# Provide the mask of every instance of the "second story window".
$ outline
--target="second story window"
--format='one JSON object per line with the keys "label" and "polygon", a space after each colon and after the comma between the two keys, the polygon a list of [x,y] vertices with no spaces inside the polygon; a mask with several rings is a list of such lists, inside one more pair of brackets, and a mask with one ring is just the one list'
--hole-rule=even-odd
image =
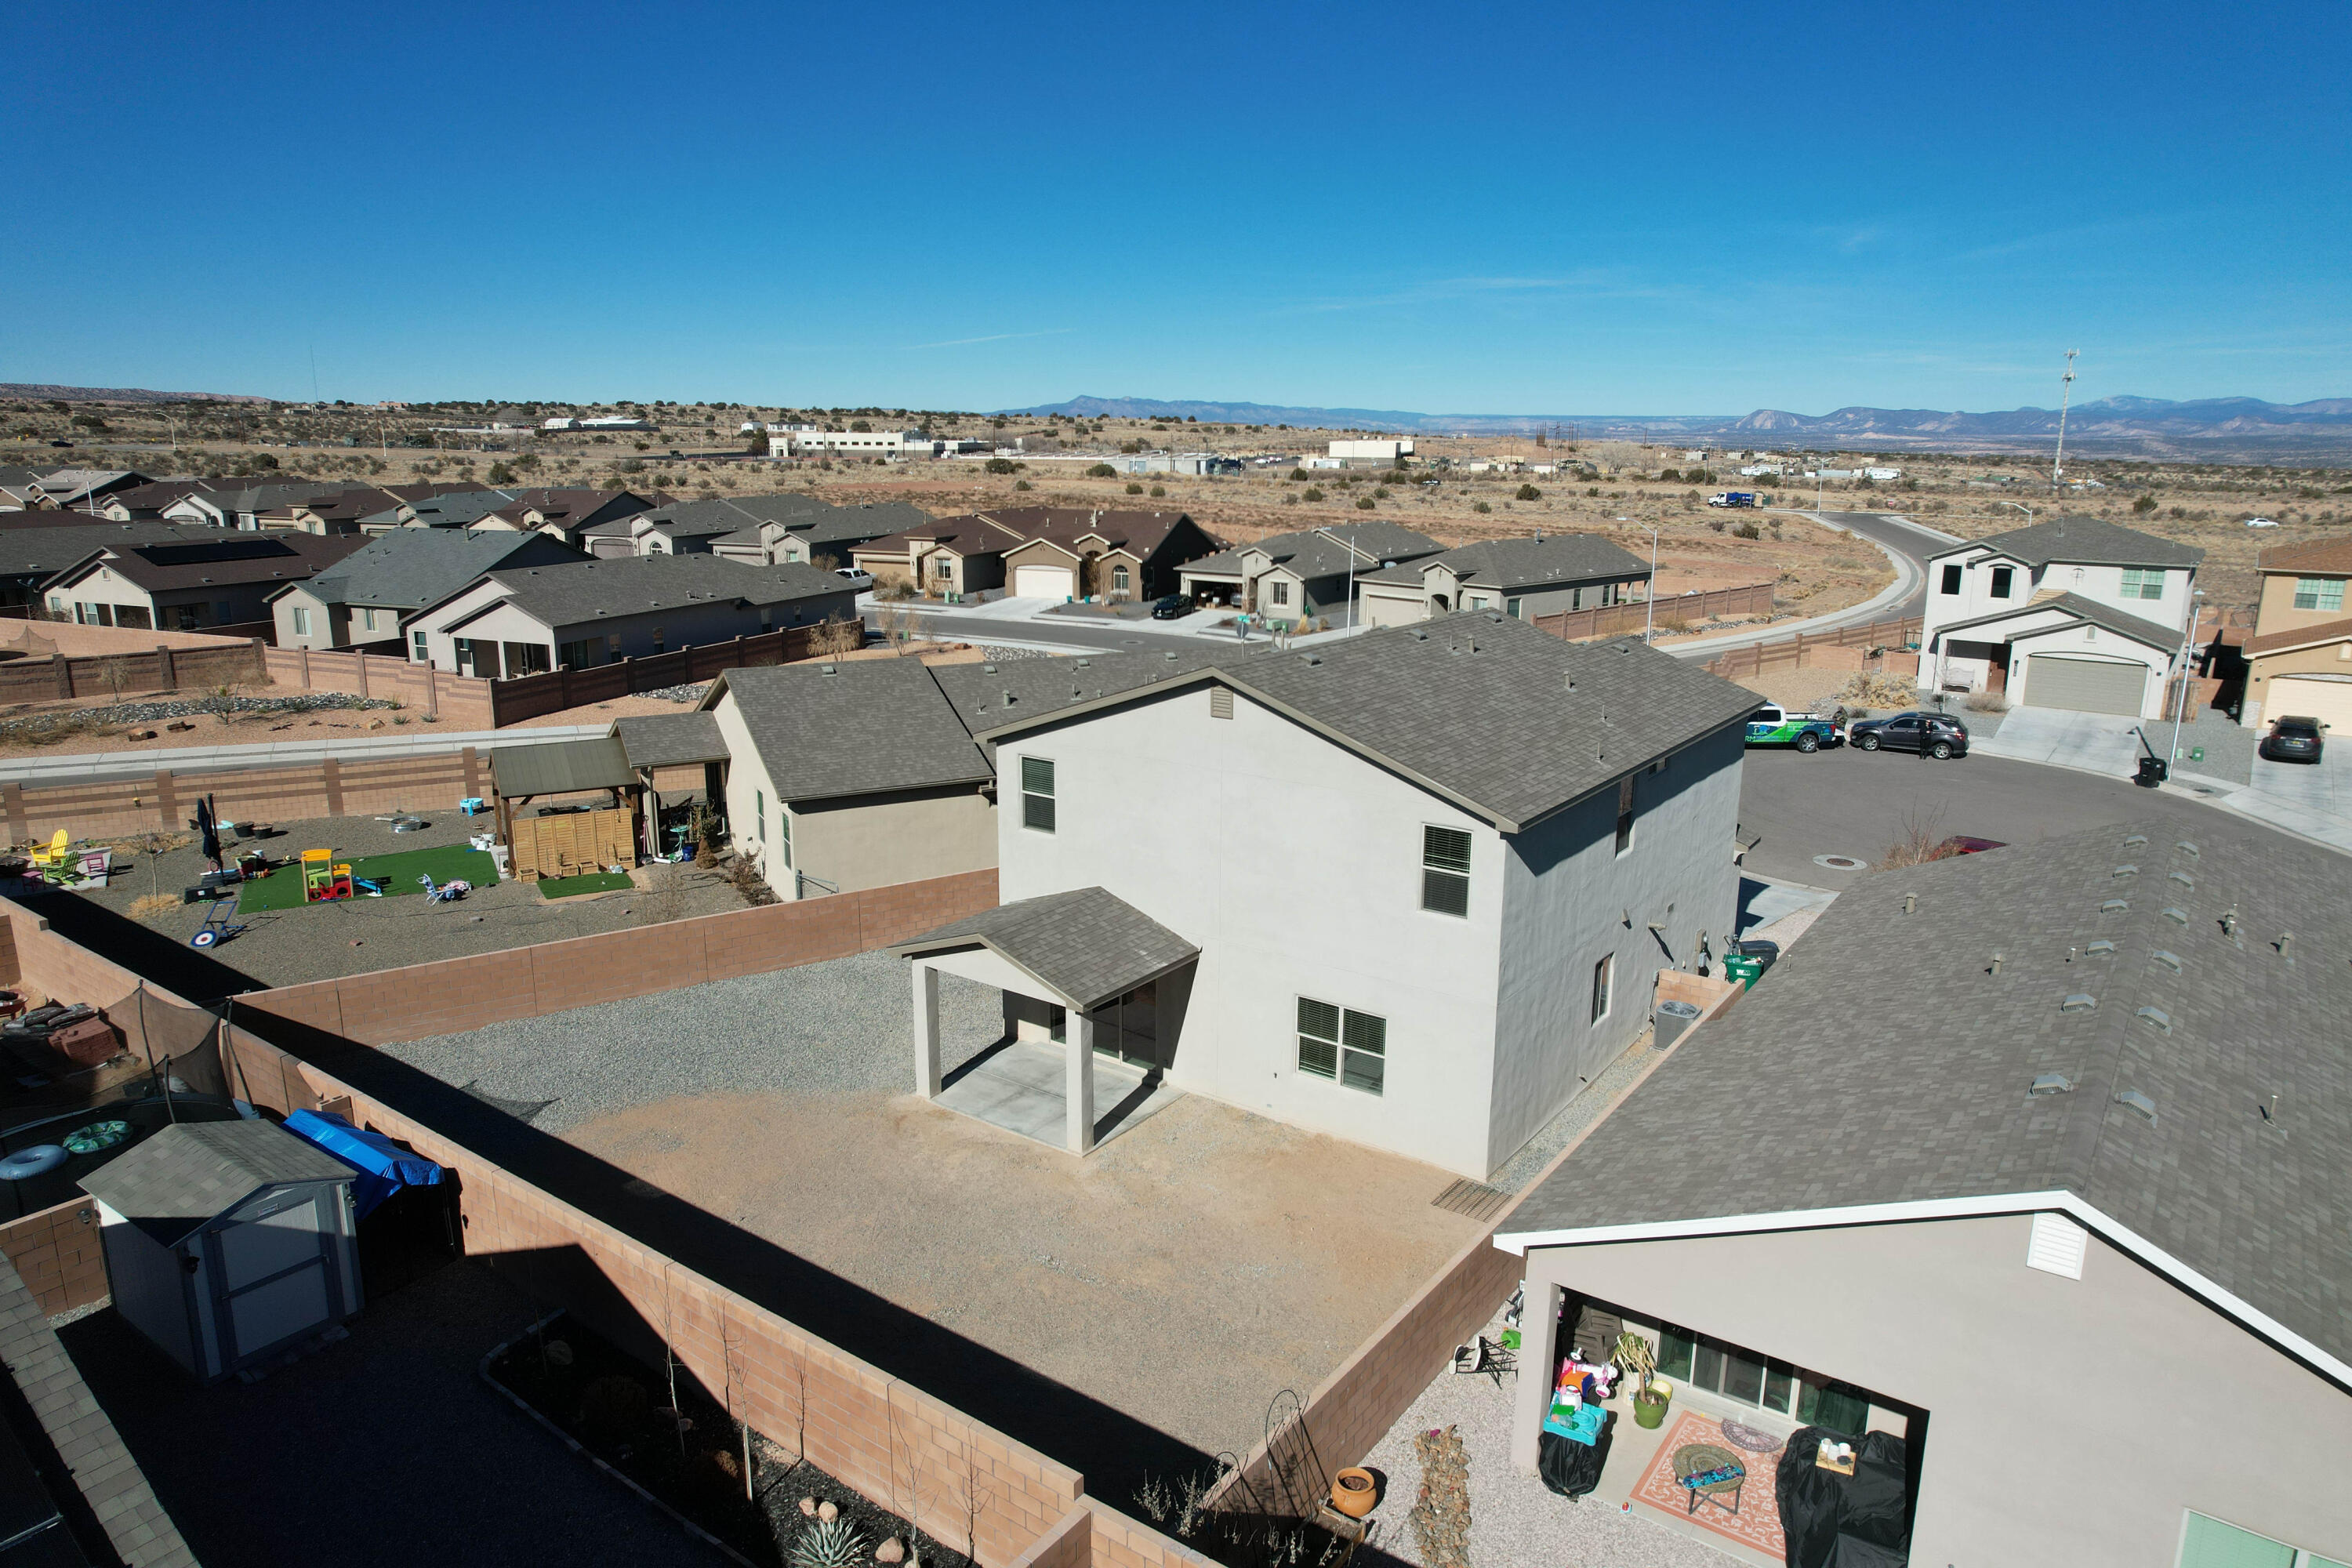
{"label": "second story window", "polygon": [[2154,600],[2162,598],[2165,574],[2161,569],[2123,568],[2121,575],[2121,596],[2126,599]]}
{"label": "second story window", "polygon": [[1635,815],[1633,776],[1628,775],[1621,781],[1615,830],[1615,851],[1622,855],[1631,847],[1633,840]]}
{"label": "second story window", "polygon": [[1466,917],[1468,911],[1471,836],[1465,830],[1435,826],[1424,826],[1423,836],[1422,909],[1457,917]]}
{"label": "second story window", "polygon": [[1056,831],[1055,765],[1052,759],[1024,756],[1021,760],[1021,775],[1024,826],[1027,828],[1049,834]]}
{"label": "second story window", "polygon": [[1948,563],[1941,568],[1940,594],[1957,596],[1961,591],[1963,570],[1958,563]]}
{"label": "second story window", "polygon": [[2340,578],[2297,578],[2293,603],[2296,610],[2341,611],[2344,602],[2345,580]]}
{"label": "second story window", "polygon": [[2013,567],[1999,566],[1991,569],[1990,593],[1992,597],[2006,599],[2011,595],[2013,578]]}

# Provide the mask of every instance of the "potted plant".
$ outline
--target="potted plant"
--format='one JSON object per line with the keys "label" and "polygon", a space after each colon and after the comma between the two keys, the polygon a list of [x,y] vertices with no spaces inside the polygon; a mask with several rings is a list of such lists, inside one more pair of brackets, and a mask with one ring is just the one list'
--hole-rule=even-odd
{"label": "potted plant", "polygon": [[1655,1377],[1654,1352],[1648,1339],[1629,1331],[1621,1333],[1612,1352],[1612,1359],[1624,1374],[1638,1381],[1631,1397],[1635,1421],[1640,1427],[1654,1429],[1661,1426],[1671,1398],[1672,1387]]}

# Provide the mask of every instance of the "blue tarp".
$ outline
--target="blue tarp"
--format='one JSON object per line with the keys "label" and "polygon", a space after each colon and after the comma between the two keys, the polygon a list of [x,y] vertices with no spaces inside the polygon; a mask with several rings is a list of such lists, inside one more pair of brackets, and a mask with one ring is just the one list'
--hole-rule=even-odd
{"label": "blue tarp", "polygon": [[307,1140],[360,1173],[352,1187],[356,1218],[362,1219],[387,1199],[404,1188],[439,1184],[446,1176],[444,1167],[400,1148],[383,1135],[354,1128],[338,1116],[300,1110],[285,1117],[285,1129]]}

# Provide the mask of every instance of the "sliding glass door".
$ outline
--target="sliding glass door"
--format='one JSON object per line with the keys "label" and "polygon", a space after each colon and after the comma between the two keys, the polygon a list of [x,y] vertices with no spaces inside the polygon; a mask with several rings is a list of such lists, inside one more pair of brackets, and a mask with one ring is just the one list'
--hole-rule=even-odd
{"label": "sliding glass door", "polygon": [[1869,1399],[1860,1391],[1727,1343],[1671,1326],[1664,1326],[1656,1364],[1659,1374],[1685,1387],[1702,1390],[1724,1399],[1785,1415],[1802,1423],[1859,1436],[1867,1427]]}

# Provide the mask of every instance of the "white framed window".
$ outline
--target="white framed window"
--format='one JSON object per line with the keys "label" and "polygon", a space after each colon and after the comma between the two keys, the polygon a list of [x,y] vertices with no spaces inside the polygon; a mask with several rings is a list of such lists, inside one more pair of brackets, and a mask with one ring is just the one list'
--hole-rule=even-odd
{"label": "white framed window", "polygon": [[780,802],[778,820],[782,862],[785,869],[792,869],[793,866],[793,855],[792,833],[792,821],[788,804]]}
{"label": "white framed window", "polygon": [[377,612],[373,606],[362,610],[364,630],[372,632],[378,630],[377,618]]}
{"label": "white framed window", "polygon": [[1287,606],[1289,603],[1289,584],[1286,581],[1276,580],[1270,584],[1270,602],[1276,606]]}
{"label": "white framed window", "polygon": [[1129,570],[1125,564],[1117,564],[1112,567],[1111,579],[1112,592],[1123,594],[1129,590]]}
{"label": "white framed window", "polygon": [[759,841],[763,845],[768,841],[767,820],[765,816],[764,793],[755,789],[755,805],[754,816]]}
{"label": "white framed window", "polygon": [[1963,569],[1958,563],[1947,563],[1942,567],[1939,591],[1943,595],[1957,595],[1961,592]]}
{"label": "white framed window", "polygon": [[1463,918],[1468,913],[1472,839],[1467,830],[1425,824],[1423,833],[1423,884],[1421,907],[1423,910]]}
{"label": "white framed window", "polygon": [[309,636],[310,629],[310,618],[309,610],[305,607],[296,606],[292,608],[292,624],[295,636]]}
{"label": "white framed window", "polygon": [[413,659],[417,662],[430,662],[429,638],[427,632],[418,628],[412,633],[413,651]]}
{"label": "white framed window", "polygon": [[2165,573],[2162,569],[2127,567],[2123,569],[2121,574],[2121,596],[2126,599],[2156,600],[2162,598]]}
{"label": "white framed window", "polygon": [[1603,955],[1595,964],[1592,975],[1590,1022],[1596,1024],[1607,1017],[1610,1012],[1613,977],[1613,953]]}
{"label": "white framed window", "polygon": [[1024,827],[1052,835],[1056,829],[1055,764],[1052,759],[1024,756],[1020,759]]}
{"label": "white framed window", "polygon": [[1990,593],[1990,596],[2004,599],[2011,596],[2014,574],[2013,568],[2007,566],[1996,566],[1991,569]]}
{"label": "white framed window", "polygon": [[1297,998],[1297,1062],[1300,1072],[1334,1080],[1344,1087],[1378,1096],[1384,1094],[1386,1018],[1306,997]]}
{"label": "white framed window", "polygon": [[2293,603],[2296,610],[2341,611],[2344,602],[2345,580],[2340,578],[2297,578]]}
{"label": "white framed window", "polygon": [[1633,775],[1630,774],[1621,780],[1615,829],[1615,852],[1621,855],[1628,851],[1633,844],[1635,821],[1635,783]]}

